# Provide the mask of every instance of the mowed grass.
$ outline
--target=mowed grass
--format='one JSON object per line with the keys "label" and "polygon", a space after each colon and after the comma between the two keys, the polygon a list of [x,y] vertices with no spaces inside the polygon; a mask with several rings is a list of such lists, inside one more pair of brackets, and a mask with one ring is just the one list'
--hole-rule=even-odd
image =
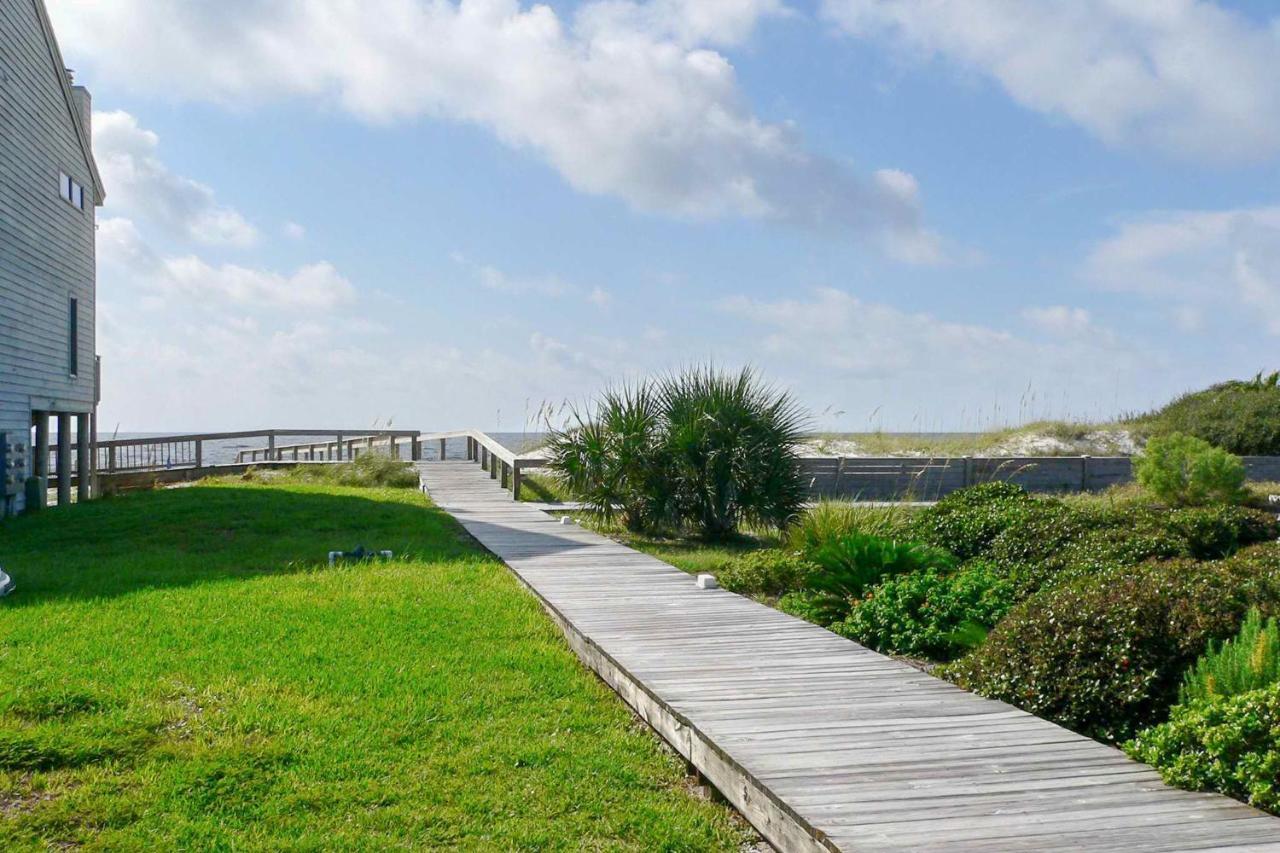
{"label": "mowed grass", "polygon": [[[682,767],[576,659],[535,601],[496,560],[475,549],[451,520],[415,491],[223,483],[125,496],[0,523],[0,564],[17,579],[17,593],[0,602],[0,850],[82,845],[100,849],[383,849],[388,848],[734,850],[745,840],[743,827],[725,808],[692,796]],[[397,559],[327,567],[326,552],[358,545],[395,551]]]}

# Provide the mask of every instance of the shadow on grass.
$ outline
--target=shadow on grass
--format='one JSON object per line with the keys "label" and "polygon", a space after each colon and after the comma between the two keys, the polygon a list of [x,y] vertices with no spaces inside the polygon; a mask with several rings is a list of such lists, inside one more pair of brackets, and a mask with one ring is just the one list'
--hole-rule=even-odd
{"label": "shadow on grass", "polygon": [[0,611],[54,600],[116,597],[140,590],[192,585],[231,579],[326,570],[329,550],[391,549],[397,557],[435,563],[476,558],[481,552],[451,517],[411,490],[370,490],[366,497],[351,489],[216,484],[133,494],[46,511],[0,522],[0,564],[14,579],[18,590],[0,603]]}

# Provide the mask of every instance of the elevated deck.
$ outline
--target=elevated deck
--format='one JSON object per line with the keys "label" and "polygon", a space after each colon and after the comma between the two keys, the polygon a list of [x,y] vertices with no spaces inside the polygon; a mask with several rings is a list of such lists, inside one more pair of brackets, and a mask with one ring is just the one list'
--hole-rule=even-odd
{"label": "elevated deck", "polygon": [[781,850],[1089,851],[1280,850],[1280,821],[1221,795],[1178,791],[1163,784],[1155,772],[1118,751],[999,702],[987,700],[799,620],[724,590],[698,590],[690,576],[665,563],[510,499],[497,482],[468,461],[418,463],[424,488],[481,543],[508,564],[560,624],[575,652]]}

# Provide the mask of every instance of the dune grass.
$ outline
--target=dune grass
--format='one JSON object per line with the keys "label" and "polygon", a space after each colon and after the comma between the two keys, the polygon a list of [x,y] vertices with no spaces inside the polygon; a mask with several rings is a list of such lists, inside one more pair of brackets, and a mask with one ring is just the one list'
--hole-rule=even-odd
{"label": "dune grass", "polygon": [[[496,560],[482,553],[416,491],[232,482],[134,494],[0,523],[0,564],[17,579],[17,593],[0,602],[0,850],[87,845],[96,849],[576,849],[737,850],[745,831],[725,808],[691,796],[683,768],[573,656],[538,605]],[[361,545],[394,550],[395,560],[327,566],[326,551]]]}

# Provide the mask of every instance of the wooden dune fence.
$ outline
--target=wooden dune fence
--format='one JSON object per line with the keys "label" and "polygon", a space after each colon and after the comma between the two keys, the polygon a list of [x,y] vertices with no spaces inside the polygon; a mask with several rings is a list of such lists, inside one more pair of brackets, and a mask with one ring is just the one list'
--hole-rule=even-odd
{"label": "wooden dune fence", "polygon": [[[1012,482],[1034,492],[1063,492],[1096,491],[1133,480],[1132,461],[1129,457],[951,457],[917,458],[888,457],[812,458],[802,460],[802,472],[814,498],[854,498],[862,500],[896,500],[904,498],[934,500],[965,487],[991,481]],[[1246,472],[1252,481],[1280,481],[1280,457],[1244,457]]]}

